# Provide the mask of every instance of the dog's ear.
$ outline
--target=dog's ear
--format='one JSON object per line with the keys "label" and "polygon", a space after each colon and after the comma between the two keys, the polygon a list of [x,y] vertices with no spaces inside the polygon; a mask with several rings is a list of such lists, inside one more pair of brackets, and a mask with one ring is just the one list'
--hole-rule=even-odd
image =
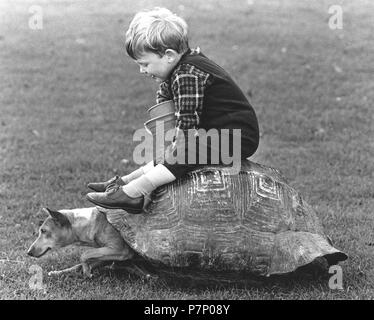
{"label": "dog's ear", "polygon": [[66,226],[70,225],[70,223],[66,216],[61,213],[57,211],[50,210],[49,208],[42,208],[46,210],[47,210],[48,214],[57,222],[62,226]]}

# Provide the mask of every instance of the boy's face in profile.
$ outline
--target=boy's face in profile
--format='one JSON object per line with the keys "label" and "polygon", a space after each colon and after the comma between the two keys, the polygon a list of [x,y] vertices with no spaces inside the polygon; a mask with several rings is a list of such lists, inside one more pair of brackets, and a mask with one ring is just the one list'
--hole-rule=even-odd
{"label": "boy's face in profile", "polygon": [[173,50],[168,49],[162,57],[156,53],[144,51],[140,56],[135,62],[139,65],[140,69],[140,73],[144,74],[147,76],[151,77],[159,83],[165,81],[169,76],[174,67],[178,62],[180,58],[179,54]]}

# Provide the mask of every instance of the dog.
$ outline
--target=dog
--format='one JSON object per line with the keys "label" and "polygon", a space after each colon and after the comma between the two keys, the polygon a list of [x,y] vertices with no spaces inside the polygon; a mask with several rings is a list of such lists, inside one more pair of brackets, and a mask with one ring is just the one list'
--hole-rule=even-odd
{"label": "dog", "polygon": [[[94,207],[91,208],[82,208],[67,210],[54,211],[44,207],[42,210],[49,215],[39,228],[39,233],[37,238],[28,250],[26,254],[37,258],[41,257],[51,249],[61,248],[72,244],[85,245],[94,248],[86,250],[81,256],[81,263],[69,268],[61,270],[48,272],[48,275],[57,275],[68,272],[75,271],[82,269],[84,275],[91,278],[93,269],[115,261],[125,261],[131,259],[134,255],[134,251],[125,241],[120,234],[108,221],[105,215]],[[137,271],[143,276],[149,276],[144,274],[143,270],[137,268]]]}

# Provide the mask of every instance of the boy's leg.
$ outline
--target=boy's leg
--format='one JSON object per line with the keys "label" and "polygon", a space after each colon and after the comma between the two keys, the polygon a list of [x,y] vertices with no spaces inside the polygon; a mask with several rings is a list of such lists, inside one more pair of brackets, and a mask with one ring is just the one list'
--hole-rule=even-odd
{"label": "boy's leg", "polygon": [[162,164],[158,164],[146,172],[146,173],[122,187],[122,190],[129,196],[134,198],[148,195],[158,187],[171,182],[177,178]]}
{"label": "boy's leg", "polygon": [[131,181],[126,186],[118,186],[109,190],[108,192],[87,193],[87,199],[97,205],[111,209],[124,209],[133,213],[139,213],[142,211],[144,204],[144,197],[148,195],[159,186],[166,184],[175,180],[175,176],[164,166],[162,164],[158,164],[143,175]]}
{"label": "boy's leg", "polygon": [[109,186],[120,185],[124,185],[137,178],[147,172],[154,167],[154,165],[153,160],[145,165],[135,170],[129,174],[121,177],[117,176],[114,177],[104,182],[97,182],[89,183],[88,182],[87,187],[97,192],[105,192]]}
{"label": "boy's leg", "polygon": [[151,161],[145,165],[135,170],[129,174],[121,177],[125,184],[127,184],[133,180],[139,177],[148,172],[154,167],[154,164],[153,160]]}

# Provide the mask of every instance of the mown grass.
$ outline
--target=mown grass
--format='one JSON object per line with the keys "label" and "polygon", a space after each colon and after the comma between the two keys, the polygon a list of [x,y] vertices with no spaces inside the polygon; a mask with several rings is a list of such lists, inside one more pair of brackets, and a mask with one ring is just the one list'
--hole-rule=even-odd
{"label": "mown grass", "polygon": [[[95,1],[58,1],[40,2],[44,15],[44,30],[34,31],[28,28],[30,1],[2,1],[0,5],[0,257],[0,298],[5,299],[368,299],[374,297],[373,249],[374,167],[374,148],[373,109],[374,91],[372,58],[374,51],[374,36],[372,32],[373,6],[369,1],[341,2],[344,10],[344,26],[342,30],[331,30],[328,26],[328,7],[339,2],[279,1],[256,2],[251,6],[245,1],[147,1],[133,2],[113,1],[106,3]],[[47,271],[72,265],[78,258],[76,251],[68,248],[36,260],[27,257],[25,252],[33,240],[38,220],[45,218],[39,209],[44,206],[58,209],[91,206],[84,198],[86,182],[110,177],[136,168],[135,163],[122,164],[121,159],[132,159],[132,133],[146,121],[146,109],[153,104],[156,85],[139,75],[136,65],[124,54],[123,41],[124,31],[134,13],[140,8],[164,5],[184,16],[191,26],[191,44],[200,46],[205,53],[229,71],[249,96],[257,112],[261,129],[261,145],[253,160],[279,168],[314,208],[335,245],[349,255],[349,260],[342,263],[344,290],[329,290],[327,274],[315,277],[304,274],[271,279],[259,286],[199,287],[161,281],[145,282],[127,274],[108,270],[97,272],[91,281],[76,275],[46,278]],[[45,290],[31,290],[29,267],[37,263],[44,271]]]}

